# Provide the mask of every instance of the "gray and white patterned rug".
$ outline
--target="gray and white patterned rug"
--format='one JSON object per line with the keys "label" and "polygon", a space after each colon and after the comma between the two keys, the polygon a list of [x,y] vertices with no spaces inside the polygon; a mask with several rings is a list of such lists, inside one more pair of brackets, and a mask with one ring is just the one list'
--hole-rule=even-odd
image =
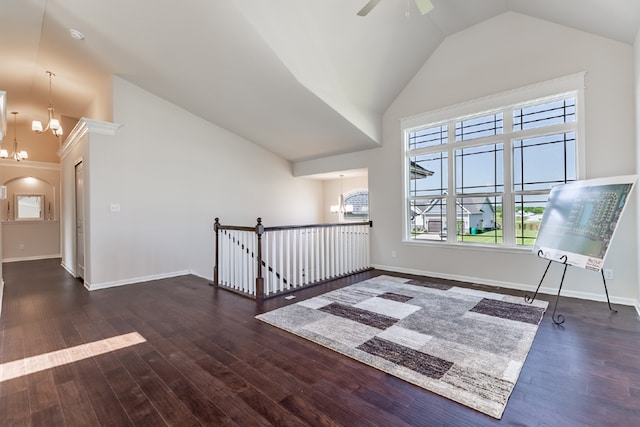
{"label": "gray and white patterned rug", "polygon": [[389,276],[379,276],[362,282],[256,316],[260,320],[329,348],[409,382],[496,418],[500,419],[517,380],[548,302],[535,300],[532,305],[524,303],[523,298],[434,283]]}

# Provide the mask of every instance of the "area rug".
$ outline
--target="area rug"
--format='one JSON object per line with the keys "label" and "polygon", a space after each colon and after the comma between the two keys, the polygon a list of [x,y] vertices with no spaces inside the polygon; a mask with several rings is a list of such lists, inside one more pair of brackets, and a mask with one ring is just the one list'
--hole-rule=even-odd
{"label": "area rug", "polygon": [[548,302],[535,300],[532,305],[524,303],[522,298],[435,283],[388,276],[379,276],[362,282],[256,316],[260,320],[334,350],[361,362],[493,417],[500,419],[517,380]]}

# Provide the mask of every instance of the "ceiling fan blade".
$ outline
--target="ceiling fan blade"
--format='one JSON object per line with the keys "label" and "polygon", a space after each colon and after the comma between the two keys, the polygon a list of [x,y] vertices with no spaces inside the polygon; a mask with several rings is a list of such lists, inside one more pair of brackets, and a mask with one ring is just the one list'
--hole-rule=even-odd
{"label": "ceiling fan blade", "polygon": [[423,16],[433,9],[433,5],[431,1],[429,0],[415,0],[415,3]]}
{"label": "ceiling fan blade", "polygon": [[371,0],[356,14],[359,16],[365,16],[382,0]]}

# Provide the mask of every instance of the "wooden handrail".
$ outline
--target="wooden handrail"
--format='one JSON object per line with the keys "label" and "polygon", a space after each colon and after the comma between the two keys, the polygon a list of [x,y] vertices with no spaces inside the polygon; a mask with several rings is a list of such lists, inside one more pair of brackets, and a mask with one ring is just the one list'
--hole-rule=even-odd
{"label": "wooden handrail", "polygon": [[355,226],[368,225],[373,228],[373,221],[363,221],[361,222],[353,222],[337,223],[319,224],[297,225],[278,226],[266,227],[263,229],[266,231],[276,231],[297,229],[308,228],[329,228],[337,226]]}
{"label": "wooden handrail", "polygon": [[[368,225],[373,228],[373,221],[362,221],[360,222],[353,222],[335,223],[319,224],[293,225],[263,227],[264,232],[271,231],[275,231],[292,229],[313,228],[328,228],[338,226],[353,226]],[[220,224],[218,218],[216,218],[216,227],[221,230],[250,231],[248,232],[256,231],[256,227],[224,225]],[[262,218],[257,218],[260,223]]]}

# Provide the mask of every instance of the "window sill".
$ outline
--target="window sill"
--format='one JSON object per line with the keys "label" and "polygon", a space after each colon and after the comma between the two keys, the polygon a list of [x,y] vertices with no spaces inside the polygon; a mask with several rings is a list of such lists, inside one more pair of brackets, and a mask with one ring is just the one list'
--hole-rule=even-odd
{"label": "window sill", "polygon": [[426,241],[406,240],[406,239],[402,241],[403,245],[453,250],[474,251],[507,253],[522,254],[529,254],[533,253],[533,246],[513,246],[478,244],[473,244],[467,243],[463,244],[459,243],[450,243],[438,241]]}
{"label": "window sill", "polygon": [[6,220],[2,220],[2,224],[30,224],[53,223],[57,223],[60,221],[56,220],[12,220],[8,221]]}

